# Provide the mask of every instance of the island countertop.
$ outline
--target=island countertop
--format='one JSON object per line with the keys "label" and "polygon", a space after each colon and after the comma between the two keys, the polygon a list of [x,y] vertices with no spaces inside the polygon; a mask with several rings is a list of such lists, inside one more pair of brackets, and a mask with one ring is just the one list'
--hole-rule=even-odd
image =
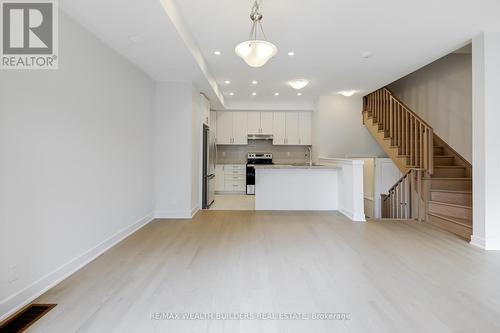
{"label": "island countertop", "polygon": [[311,166],[308,164],[262,164],[260,165],[255,165],[255,169],[271,169],[269,170],[278,169],[301,169],[305,170],[314,169],[322,169],[333,170],[340,169],[340,168],[336,166],[326,165],[322,165],[314,164]]}

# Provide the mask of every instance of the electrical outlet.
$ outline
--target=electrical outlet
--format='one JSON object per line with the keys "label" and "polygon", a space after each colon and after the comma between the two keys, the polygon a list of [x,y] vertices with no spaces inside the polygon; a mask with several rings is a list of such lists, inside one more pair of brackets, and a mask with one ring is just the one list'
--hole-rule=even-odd
{"label": "electrical outlet", "polygon": [[18,273],[17,266],[10,266],[8,269],[8,275],[7,273],[8,283],[12,283],[18,280],[19,278]]}
{"label": "electrical outlet", "polygon": [[290,157],[291,155],[291,153],[289,152],[287,152],[287,157]]}
{"label": "electrical outlet", "polygon": [[222,157],[225,157],[226,156],[226,152],[222,152]]}

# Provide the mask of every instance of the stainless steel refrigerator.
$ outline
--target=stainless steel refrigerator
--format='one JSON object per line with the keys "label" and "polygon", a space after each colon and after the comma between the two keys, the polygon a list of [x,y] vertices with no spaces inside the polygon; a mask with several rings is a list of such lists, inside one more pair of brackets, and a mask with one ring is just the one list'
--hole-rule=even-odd
{"label": "stainless steel refrigerator", "polygon": [[207,209],[214,203],[215,195],[215,178],[216,156],[216,148],[215,135],[207,125],[203,125],[203,201],[202,205],[203,209]]}

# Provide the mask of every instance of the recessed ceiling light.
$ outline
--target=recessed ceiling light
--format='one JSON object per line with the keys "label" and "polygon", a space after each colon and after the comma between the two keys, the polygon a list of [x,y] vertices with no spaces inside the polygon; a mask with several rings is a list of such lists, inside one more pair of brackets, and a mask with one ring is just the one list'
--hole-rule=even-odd
{"label": "recessed ceiling light", "polygon": [[234,92],[230,92],[229,94],[230,96],[234,96],[236,94]]}
{"label": "recessed ceiling light", "polygon": [[299,92],[298,94],[297,92],[297,96],[302,96],[302,93]]}
{"label": "recessed ceiling light", "polygon": [[256,96],[257,94],[258,93],[254,92],[253,91],[252,96]]}
{"label": "recessed ceiling light", "polygon": [[338,93],[344,96],[347,97],[353,96],[356,92],[355,90],[347,90],[345,91],[341,91]]}
{"label": "recessed ceiling light", "polygon": [[231,84],[231,81],[227,80],[226,79],[225,84]]}
{"label": "recessed ceiling light", "polygon": [[257,85],[258,83],[259,82],[255,80],[253,81],[252,82],[253,85]]}
{"label": "recessed ceiling light", "polygon": [[361,56],[364,58],[369,58],[374,54],[370,51],[365,51],[361,53]]}
{"label": "recessed ceiling light", "polygon": [[298,90],[302,89],[308,85],[309,83],[309,81],[305,79],[296,79],[288,82],[289,85],[293,88]]}
{"label": "recessed ceiling light", "polygon": [[293,56],[296,54],[292,51],[290,51],[289,53],[288,51],[288,56]]}
{"label": "recessed ceiling light", "polygon": [[218,56],[221,55],[221,51],[214,51],[214,54]]}
{"label": "recessed ceiling light", "polygon": [[273,94],[276,96],[278,96],[281,95],[277,92]]}

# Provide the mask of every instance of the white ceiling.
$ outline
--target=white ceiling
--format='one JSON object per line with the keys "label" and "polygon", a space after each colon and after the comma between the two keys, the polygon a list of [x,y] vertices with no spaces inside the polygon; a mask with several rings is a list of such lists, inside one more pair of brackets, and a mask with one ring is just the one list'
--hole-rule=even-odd
{"label": "white ceiling", "polygon": [[[426,0],[414,1],[386,0],[263,0],[264,27],[267,37],[279,47],[279,54],[261,69],[250,68],[234,54],[234,46],[248,38],[251,23],[249,17],[252,0],[162,0],[168,11],[167,15],[159,0],[62,0],[62,8],[107,43],[140,67],[153,78],[160,81],[192,81],[209,96],[217,109],[222,107],[221,101],[217,101],[217,86],[213,85],[215,79],[224,94],[225,106],[230,109],[311,109],[317,96],[336,93],[340,90],[360,90],[360,95],[387,84],[463,46],[480,30],[500,29],[500,0]],[[311,82],[300,98],[285,82],[295,78],[308,78]],[[371,51],[374,55],[367,60],[361,57],[363,51]],[[140,36],[140,43],[130,42],[129,36]],[[221,50],[222,56],[213,55],[214,50]],[[295,57],[287,56],[288,51],[295,51]],[[252,79],[260,82],[256,87],[251,84]],[[224,80],[231,80],[231,85],[225,85]],[[236,96],[228,96],[228,92],[234,92]],[[257,96],[250,95],[255,91]]]}

